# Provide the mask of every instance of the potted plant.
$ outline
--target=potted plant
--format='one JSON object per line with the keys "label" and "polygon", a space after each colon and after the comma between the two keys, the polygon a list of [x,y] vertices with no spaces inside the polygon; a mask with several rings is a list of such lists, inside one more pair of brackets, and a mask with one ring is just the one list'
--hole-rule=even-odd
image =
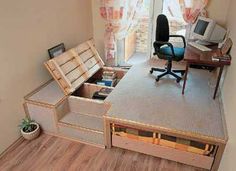
{"label": "potted plant", "polygon": [[21,129],[21,133],[24,138],[28,140],[30,140],[34,139],[38,137],[40,132],[40,128],[39,124],[28,118],[25,118],[25,120],[24,118],[19,126]]}

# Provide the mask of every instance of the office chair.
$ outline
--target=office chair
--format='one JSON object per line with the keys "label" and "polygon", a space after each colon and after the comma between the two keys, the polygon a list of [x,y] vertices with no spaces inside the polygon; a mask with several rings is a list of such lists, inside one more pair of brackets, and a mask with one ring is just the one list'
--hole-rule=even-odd
{"label": "office chair", "polygon": [[[169,35],[169,25],[167,17],[162,14],[157,17],[156,35],[156,39],[154,43],[153,42],[154,50],[155,50],[153,55],[157,55],[159,59],[163,59],[168,61],[165,69],[155,68],[151,68],[150,72],[152,75],[153,71],[165,72],[162,74],[157,76],[156,81],[159,81],[159,79],[168,74],[169,74],[176,78],[176,82],[179,83],[181,80],[183,78],[179,76],[175,73],[181,73],[182,77],[183,76],[185,72],[185,70],[172,70],[172,61],[179,61],[183,60],[186,46],[186,42],[184,37],[180,35]],[[177,37],[182,38],[184,44],[184,48],[174,47],[169,41],[170,37]]]}

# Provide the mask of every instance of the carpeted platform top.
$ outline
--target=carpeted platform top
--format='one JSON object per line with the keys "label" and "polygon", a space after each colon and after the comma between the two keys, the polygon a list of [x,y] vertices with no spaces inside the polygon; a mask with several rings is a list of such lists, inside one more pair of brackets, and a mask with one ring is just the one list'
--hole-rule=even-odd
{"label": "carpeted platform top", "polygon": [[38,102],[45,103],[52,105],[56,105],[61,99],[65,97],[65,96],[59,86],[56,82],[57,81],[52,81],[46,85],[39,91],[35,93],[27,99]]}
{"label": "carpeted platform top", "polygon": [[155,74],[152,75],[148,73],[152,65],[157,65],[149,61],[149,62],[133,66],[108,97],[106,101],[112,104],[112,105],[107,115],[108,117],[138,122],[138,123],[145,124],[172,129],[189,133],[194,133],[219,139],[226,140],[227,136],[224,127],[224,121],[222,118],[220,99],[212,100],[214,88],[211,88],[208,84],[212,77],[213,74],[203,70],[190,69],[189,75],[185,92],[185,96],[181,94],[183,81],[178,85],[173,78],[163,78],[157,84],[155,81]]}

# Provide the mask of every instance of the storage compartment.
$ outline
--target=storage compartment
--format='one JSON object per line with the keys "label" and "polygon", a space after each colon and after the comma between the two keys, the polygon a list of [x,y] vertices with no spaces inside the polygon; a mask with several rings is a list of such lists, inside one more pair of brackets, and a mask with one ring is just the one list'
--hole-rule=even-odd
{"label": "storage compartment", "polygon": [[[93,94],[98,91],[105,87],[87,83],[85,83],[79,88],[70,96],[57,107],[59,134],[76,140],[88,143],[96,144],[104,146],[104,121],[103,117],[106,113],[110,107],[110,105],[106,103],[102,100],[93,99]],[[114,88],[108,88],[112,90]]]}
{"label": "storage compartment", "polygon": [[112,134],[112,145],[116,147],[122,148],[135,151],[146,154],[158,157],[169,160],[171,160],[193,166],[210,170],[213,163],[214,159],[213,157],[201,155],[189,152],[183,151],[168,147],[155,144],[153,144],[126,137],[123,137]]}
{"label": "storage compartment", "polygon": [[123,125],[113,124],[111,125],[112,135],[112,146],[118,147],[143,153],[166,159],[175,161],[194,166],[199,167],[206,169],[210,169],[213,163],[217,148],[215,145],[208,144],[200,142],[184,139],[166,134],[161,133],[142,129],[133,128]]}
{"label": "storage compartment", "polygon": [[167,147],[179,150],[193,153],[206,156],[210,156],[214,157],[216,149],[216,146],[214,145],[204,143],[191,140],[189,140],[173,136],[167,135],[169,134],[164,134],[157,132],[142,130],[114,124],[112,124],[112,134],[118,136],[145,142],[145,143],[149,143]]}
{"label": "storage compartment", "polygon": [[[102,72],[104,64],[95,48],[92,40],[89,40],[44,63],[46,67],[56,82],[37,89],[37,92],[31,93],[30,97],[26,100],[25,108],[27,113],[39,123],[45,131],[71,139],[104,146],[104,121],[103,117],[111,106],[103,101],[114,88],[87,83],[84,83],[93,76],[96,77]],[[123,77],[123,73],[119,70],[115,74],[119,80]],[[107,68],[107,70],[114,70],[111,68]]]}
{"label": "storage compartment", "polygon": [[[57,109],[57,111],[60,124],[61,123],[92,130],[94,131],[103,132],[104,127],[103,114],[104,116],[110,107],[110,105],[105,103],[103,100],[92,99],[95,92],[99,91],[105,87],[87,83],[84,83],[84,84],[63,102]],[[112,91],[112,88],[108,88],[111,89]]]}
{"label": "storage compartment", "polygon": [[[80,97],[90,99],[101,100],[105,100],[105,99],[109,94],[110,93],[111,93],[114,88],[110,87],[97,85],[89,83],[84,83],[82,86],[73,93],[72,92],[72,96]],[[103,94],[104,98],[95,98],[97,97],[94,95],[99,95],[100,91],[102,96]],[[107,94],[104,93],[108,92],[107,93]],[[105,91],[107,92],[104,92]]]}
{"label": "storage compartment", "polygon": [[[115,87],[124,76],[127,73],[128,69],[116,68],[104,67],[102,68],[98,71],[89,79],[88,80],[87,82],[90,83],[97,84],[101,83],[99,84],[105,86]],[[114,73],[114,79],[113,77],[109,78],[104,78],[104,75],[109,72]],[[112,82],[112,83],[110,86],[109,83]],[[108,82],[108,83],[106,82],[107,80]],[[102,84],[103,83],[105,84]]]}

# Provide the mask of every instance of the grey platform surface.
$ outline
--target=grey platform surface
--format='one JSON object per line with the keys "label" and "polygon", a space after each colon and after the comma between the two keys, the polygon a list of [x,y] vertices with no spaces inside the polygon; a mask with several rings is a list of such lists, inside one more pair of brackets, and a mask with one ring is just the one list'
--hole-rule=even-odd
{"label": "grey platform surface", "polygon": [[149,74],[149,71],[152,65],[157,66],[157,64],[149,61],[132,67],[126,75],[108,97],[106,101],[112,104],[112,105],[107,115],[108,117],[138,122],[138,123],[161,127],[192,133],[199,134],[219,139],[226,140],[227,136],[224,127],[224,121],[222,118],[220,99],[212,100],[214,89],[208,85],[210,81],[214,80],[213,74],[204,70],[190,69],[185,92],[185,96],[181,94],[183,81],[178,85],[175,80],[167,77],[162,79],[157,83],[155,81],[155,75],[160,73]]}
{"label": "grey platform surface", "polygon": [[30,100],[38,102],[46,103],[51,105],[55,105],[65,96],[59,86],[56,82],[57,81],[51,81],[50,83],[45,86],[39,91],[35,93],[31,96],[30,95],[29,100]]}

